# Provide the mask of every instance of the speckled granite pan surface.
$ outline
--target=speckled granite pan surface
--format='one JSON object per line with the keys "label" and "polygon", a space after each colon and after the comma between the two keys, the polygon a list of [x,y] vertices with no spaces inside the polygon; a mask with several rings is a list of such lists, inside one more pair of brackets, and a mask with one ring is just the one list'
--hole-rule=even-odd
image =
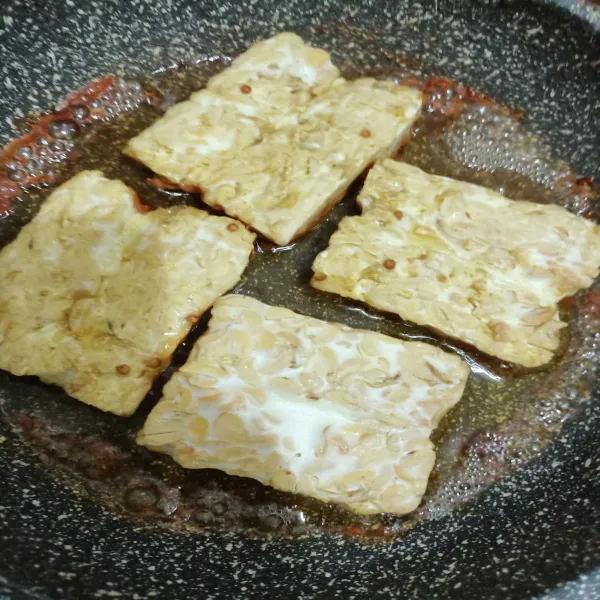
{"label": "speckled granite pan surface", "polygon": [[[92,486],[79,486],[56,466],[57,459],[23,436],[24,428],[31,433],[31,416],[42,420],[52,414],[66,427],[84,424],[114,433],[110,453],[122,443],[127,452],[150,404],[142,407],[142,415],[123,420],[78,408],[58,390],[0,372],[0,600],[116,598],[131,599],[362,598],[551,599],[600,599],[600,388],[584,397],[575,380],[543,373],[508,384],[519,402],[506,400],[507,416],[498,412],[498,424],[518,413],[522,421],[530,414],[524,409],[530,397],[568,415],[551,436],[527,439],[526,457],[491,485],[449,510],[430,492],[430,515],[387,542],[368,545],[313,525],[304,536],[263,536],[228,526],[212,505],[213,515],[222,525],[209,535],[142,516],[163,492],[154,479],[156,497],[136,496],[138,518],[118,511],[104,497],[95,472]],[[444,75],[482,89],[504,103],[524,109],[528,126],[547,140],[553,154],[571,164],[579,175],[600,177],[600,9],[583,0],[554,2],[429,0],[396,2],[258,1],[238,3],[184,0],[105,2],[7,0],[0,5],[0,146],[15,136],[13,122],[34,110],[48,110],[63,96],[95,77],[113,72],[133,80],[166,67],[234,56],[255,40],[289,29],[328,49],[348,75],[376,70],[383,60],[406,66],[411,73]],[[325,245],[341,216],[354,212],[352,194],[305,241],[288,251],[259,255],[239,291],[313,316],[409,338],[428,335],[306,291],[312,259]],[[470,418],[481,428],[482,416],[467,409],[470,403],[486,406],[493,395],[496,410],[503,401],[491,367],[489,380],[472,378],[465,408],[460,407],[434,442],[443,448],[439,456],[452,458],[453,430],[468,431]],[[569,374],[597,378],[600,332],[573,325],[573,335],[581,344],[563,363]],[[495,429],[490,444],[477,445],[482,469],[495,470],[490,458],[500,435]],[[139,173],[129,166],[121,176],[142,194],[151,192],[135,179]],[[168,474],[170,490],[160,497],[165,515],[179,480]],[[300,501],[293,514],[325,519],[328,513],[311,513]],[[407,148],[405,159],[426,168],[427,159]],[[0,240],[3,245],[14,233],[0,219]],[[52,443],[68,455],[68,433]],[[277,506],[292,502],[275,497],[262,500]],[[103,130],[97,140],[108,145],[112,134]],[[228,480],[216,478],[210,484],[227,488]],[[140,124],[123,120],[133,135]],[[280,516],[273,517],[270,528],[278,529]],[[138,493],[146,480],[137,473]],[[107,176],[121,175],[108,164]],[[579,372],[573,364],[592,364]],[[181,479],[181,495],[190,481]],[[476,357],[470,364],[487,366]],[[173,202],[193,201],[175,196]],[[517,430],[514,439],[525,440]]]}

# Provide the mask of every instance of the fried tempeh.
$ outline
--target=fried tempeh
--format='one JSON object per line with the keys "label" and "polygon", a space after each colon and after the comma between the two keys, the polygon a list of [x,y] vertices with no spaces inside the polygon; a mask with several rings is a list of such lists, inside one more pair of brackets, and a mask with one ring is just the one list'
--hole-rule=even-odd
{"label": "fried tempeh", "polygon": [[422,100],[420,90],[372,79],[362,79],[350,82],[340,77],[325,51],[309,47],[295,34],[285,33],[253,46],[222,73],[211,79],[204,90],[194,93],[189,100],[172,107],[162,118],[129,142],[124,151],[183,189],[201,191],[207,204],[241,220],[280,245],[287,244],[317,223],[344,194],[348,187],[374,160],[394,154],[409,134],[410,128],[420,111]]}
{"label": "fried tempeh", "polygon": [[154,380],[169,363],[172,353],[204,311],[220,296],[236,284],[248,262],[254,236],[240,224],[226,217],[215,217],[194,208],[161,209],[144,214],[135,194],[121,182],[107,179],[98,171],[86,171],[74,177],[54,191],[43,204],[39,213],[0,254],[0,367],[17,375],[36,375],[46,382],[60,385],[73,397],[103,410],[127,416],[137,408]]}
{"label": "fried tempeh", "polygon": [[233,475],[250,477],[281,490],[304,494],[324,501],[339,503],[358,513],[392,512],[401,514],[413,510],[420,502],[436,457],[429,436],[445,412],[460,399],[470,370],[460,358],[427,344],[401,341],[381,334],[317,320],[243,296],[228,295],[215,302],[208,331],[197,342],[187,362],[164,388],[164,397],[152,411],[137,441],[148,448],[169,454],[185,468],[217,468]]}
{"label": "fried tempeh", "polygon": [[559,332],[566,324],[559,319],[557,303],[563,298],[591,285],[598,272],[600,261],[600,228],[586,219],[576,216],[559,206],[512,200],[483,187],[428,174],[412,166],[387,159],[373,168],[359,197],[363,215],[343,219],[328,248],[315,259],[312,284],[315,288],[365,302],[378,309],[395,313],[404,318],[466,342],[493,356],[530,367],[538,366],[550,361],[559,344]]}

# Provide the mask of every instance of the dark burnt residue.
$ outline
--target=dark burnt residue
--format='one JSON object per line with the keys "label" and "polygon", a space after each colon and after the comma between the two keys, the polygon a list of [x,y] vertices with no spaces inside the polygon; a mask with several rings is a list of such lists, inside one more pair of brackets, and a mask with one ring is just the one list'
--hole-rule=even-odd
{"label": "dark burnt residue", "polygon": [[[232,477],[213,470],[186,471],[169,458],[136,446],[135,436],[173,371],[184,363],[194,342],[206,328],[207,314],[178,349],[168,370],[160,377],[135,416],[125,419],[103,413],[67,397],[55,388],[0,374],[5,384],[20,389],[0,404],[2,414],[22,436],[23,442],[64,482],[128,518],[155,526],[191,529],[197,532],[242,530],[259,537],[300,537],[324,531],[343,534],[366,542],[396,540],[422,519],[441,518],[537,454],[558,435],[564,422],[581,409],[596,381],[600,333],[600,290],[583,292],[561,304],[561,314],[570,324],[554,362],[540,369],[524,369],[486,356],[469,347],[440,337],[428,330],[347,300],[317,292],[309,286],[312,260],[326,245],[341,218],[357,213],[358,182],[344,199],[314,230],[288,247],[277,248],[260,237],[246,274],[233,292],[247,294],[271,304],[279,304],[319,318],[375,330],[403,339],[426,341],[463,356],[473,371],[463,398],[433,434],[438,456],[423,503],[414,514],[403,518],[389,515],[357,516],[337,507],[267,488],[252,480]],[[10,241],[37,210],[50,188],[84,169],[97,169],[132,186],[144,204],[153,208],[187,203],[215,212],[203,205],[199,194],[180,191],[120,152],[126,141],[228,64],[228,58],[187,65],[179,64],[139,81],[99,80],[67,99],[57,111],[29,124],[29,130],[0,155],[0,245]],[[400,158],[431,172],[488,186],[510,197],[558,203],[585,217],[595,218],[596,189],[591,179],[577,176],[564,162],[555,159],[546,144],[528,131],[523,112],[503,106],[484,93],[447,78],[422,73],[422,61],[385,54],[375,38],[366,41],[363,34],[349,30],[348,37],[361,35],[361,45],[381,57],[381,67],[373,71],[336,55],[347,76],[376,76],[423,88],[425,110]]]}

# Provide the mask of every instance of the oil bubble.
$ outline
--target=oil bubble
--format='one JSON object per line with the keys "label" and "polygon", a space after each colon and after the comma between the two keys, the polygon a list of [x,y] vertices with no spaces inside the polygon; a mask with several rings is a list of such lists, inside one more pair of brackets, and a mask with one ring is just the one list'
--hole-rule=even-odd
{"label": "oil bubble", "polygon": [[18,148],[15,153],[18,156],[24,158],[31,158],[33,155],[33,151],[31,147],[27,146],[23,146],[23,147]]}
{"label": "oil bubble", "polygon": [[77,129],[77,125],[74,121],[68,120],[62,120],[60,121],[54,121],[48,126],[48,130],[50,134],[54,137],[58,139],[71,139],[75,134]]}
{"label": "oil bubble", "polygon": [[90,111],[88,107],[84,105],[77,105],[72,107],[72,113],[73,117],[77,120],[83,120],[89,117]]}

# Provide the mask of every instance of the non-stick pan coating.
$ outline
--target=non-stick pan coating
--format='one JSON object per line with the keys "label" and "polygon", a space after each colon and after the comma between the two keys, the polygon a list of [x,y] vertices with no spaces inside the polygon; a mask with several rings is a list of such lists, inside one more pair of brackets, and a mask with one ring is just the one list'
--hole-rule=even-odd
{"label": "non-stick pan coating", "polygon": [[[598,388],[594,399],[582,404],[545,452],[452,514],[417,525],[399,542],[369,546],[326,534],[306,540],[265,541],[237,533],[202,535],[167,530],[116,516],[110,509],[79,494],[49,472],[6,422],[0,418],[0,598],[351,598],[531,598],[546,595],[552,598],[600,598],[600,578],[595,571],[600,559],[600,395]],[[447,1],[346,3],[313,1],[284,3],[154,2],[39,3],[10,0],[0,8],[0,134],[4,142],[14,135],[7,122],[36,108],[46,109],[64,94],[98,75],[119,71],[132,78],[167,65],[238,53],[253,41],[281,30],[295,30],[336,53],[338,61],[375,65],[385,59],[376,48],[393,49],[399,56],[411,56],[427,72],[441,73],[485,90],[508,105],[522,107],[533,126],[550,141],[554,154],[572,164],[579,173],[600,177],[600,19],[591,4],[512,2],[453,2]],[[0,372],[0,398],[12,404],[54,394],[33,381],[23,383]]]}

